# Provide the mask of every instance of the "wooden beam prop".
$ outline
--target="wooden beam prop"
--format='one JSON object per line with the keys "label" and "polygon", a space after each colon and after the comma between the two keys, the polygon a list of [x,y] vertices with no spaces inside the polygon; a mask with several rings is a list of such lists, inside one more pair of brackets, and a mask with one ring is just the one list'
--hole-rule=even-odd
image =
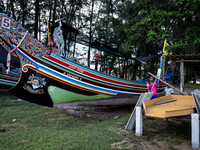
{"label": "wooden beam prop", "polygon": [[176,61],[179,62],[192,62],[196,63],[200,62],[200,60],[182,60],[180,61]]}
{"label": "wooden beam prop", "polygon": [[161,79],[157,78],[156,76],[149,72],[147,73],[149,74],[158,80],[162,82],[170,87],[184,95],[189,95],[186,93],[181,91],[175,87],[169,84]]}
{"label": "wooden beam prop", "polygon": [[125,130],[131,131],[132,130],[135,128],[136,118],[136,107],[142,107],[142,103],[151,99],[153,93],[151,92],[144,92],[146,93],[142,93],[139,98],[135,106],[135,108],[134,108],[132,113],[129,119],[125,128]]}

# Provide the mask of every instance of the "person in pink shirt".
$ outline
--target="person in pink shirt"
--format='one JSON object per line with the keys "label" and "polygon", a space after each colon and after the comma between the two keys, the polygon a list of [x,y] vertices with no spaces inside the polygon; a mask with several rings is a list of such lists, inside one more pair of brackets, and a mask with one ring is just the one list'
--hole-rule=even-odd
{"label": "person in pink shirt", "polygon": [[149,82],[147,84],[148,92],[153,92],[152,98],[150,99],[154,99],[157,98],[157,88],[158,84],[156,81],[154,84],[154,78],[151,76],[150,75]]}

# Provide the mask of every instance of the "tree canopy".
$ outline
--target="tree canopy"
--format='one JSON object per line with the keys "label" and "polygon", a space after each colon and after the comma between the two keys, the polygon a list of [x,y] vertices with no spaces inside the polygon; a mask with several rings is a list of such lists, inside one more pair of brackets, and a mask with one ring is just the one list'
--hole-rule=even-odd
{"label": "tree canopy", "polygon": [[[164,39],[167,39],[167,41],[170,45],[169,49],[173,50],[173,53],[178,54],[194,53],[195,54],[200,53],[200,0],[194,0],[129,0],[33,0],[29,1],[23,0],[4,0],[0,2],[0,11],[12,16],[15,20],[19,22],[37,38],[47,44],[46,14],[49,16],[50,25],[54,24],[60,18],[69,25],[83,32],[89,36],[90,40],[95,39],[111,47],[121,51],[130,56],[146,56],[161,53],[163,45]],[[136,75],[142,76],[136,71],[143,69],[144,72],[150,68],[155,72],[159,61],[160,60],[154,60],[146,65],[144,65],[134,61],[116,57],[116,56],[102,52],[98,52],[101,57],[101,66],[100,71],[120,77],[136,79]],[[97,51],[90,47],[83,47],[81,51],[76,42],[65,39],[65,51],[74,57],[79,57],[79,56],[87,58],[87,66],[91,65],[92,57]],[[53,29],[50,30],[52,33]]]}
{"label": "tree canopy", "polygon": [[126,29],[126,32],[129,38],[125,44],[127,49],[131,49],[133,46],[146,53],[146,54],[151,53],[156,53],[162,50],[164,39],[167,39],[171,46],[167,48],[173,50],[173,53],[179,54],[194,53],[200,53],[200,10],[200,1],[196,0],[161,0],[157,1],[147,0],[141,0],[137,2],[133,5],[135,16],[130,20],[131,26]]}

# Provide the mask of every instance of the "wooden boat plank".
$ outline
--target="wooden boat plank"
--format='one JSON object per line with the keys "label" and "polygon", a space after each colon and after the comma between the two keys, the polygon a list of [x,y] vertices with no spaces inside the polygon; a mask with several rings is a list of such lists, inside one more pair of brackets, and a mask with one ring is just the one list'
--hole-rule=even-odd
{"label": "wooden boat plank", "polygon": [[155,104],[158,105],[159,105],[172,102],[177,101],[177,99],[171,99],[164,101],[163,101]]}
{"label": "wooden boat plank", "polygon": [[[165,96],[152,100],[143,103],[143,105],[145,110],[145,114],[148,116],[160,118],[172,117],[176,116],[180,116],[189,115],[194,112],[194,107],[195,109],[193,98],[192,100],[192,96],[174,95],[168,95],[170,96]],[[161,105],[156,105],[157,103],[164,102],[168,101],[169,100],[174,100],[172,102],[165,103]],[[173,99],[176,99],[176,102],[175,100]]]}

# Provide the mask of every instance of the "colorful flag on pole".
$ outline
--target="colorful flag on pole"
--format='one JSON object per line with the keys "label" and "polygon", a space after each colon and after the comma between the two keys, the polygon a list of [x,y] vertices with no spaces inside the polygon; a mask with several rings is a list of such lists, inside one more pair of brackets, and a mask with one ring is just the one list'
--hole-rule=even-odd
{"label": "colorful flag on pole", "polygon": [[172,55],[172,50],[168,50],[164,49],[168,46],[170,45],[166,42],[166,41],[165,39],[163,49],[163,53],[164,57],[168,55]]}

